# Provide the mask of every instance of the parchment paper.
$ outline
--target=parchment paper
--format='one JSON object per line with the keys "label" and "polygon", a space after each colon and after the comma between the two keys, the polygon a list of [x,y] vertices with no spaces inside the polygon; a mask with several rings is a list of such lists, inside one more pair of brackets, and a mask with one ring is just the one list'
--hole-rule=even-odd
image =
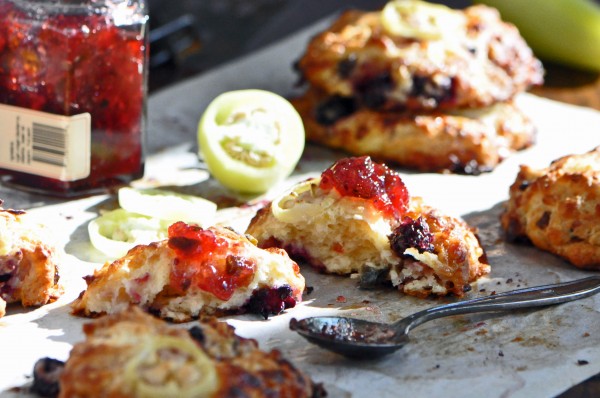
{"label": "parchment paper", "polygon": [[[414,330],[409,344],[393,355],[378,361],[351,361],[311,345],[287,329],[289,320],[315,314],[338,313],[383,321],[392,321],[417,311],[453,299],[423,300],[404,296],[393,290],[358,290],[355,280],[344,277],[320,275],[303,266],[302,271],[313,291],[301,305],[266,321],[251,315],[225,318],[243,336],[256,338],[263,349],[280,349],[292,362],[325,385],[331,397],[395,397],[399,396],[492,397],[552,397],[600,371],[600,296],[535,311],[519,311],[503,317],[486,315],[460,316],[430,322]],[[491,274],[477,283],[468,297],[473,297],[522,287],[576,279],[591,274],[576,269],[557,257],[532,247],[508,244],[503,241],[498,218],[520,164],[544,167],[559,156],[587,151],[600,144],[600,113],[523,94],[517,100],[533,119],[539,130],[536,145],[509,158],[491,173],[478,176],[419,174],[400,170],[411,194],[423,197],[426,203],[463,218],[477,228],[492,267]],[[322,22],[269,48],[156,94],[149,100],[149,158],[146,178],[138,185],[155,185],[201,195],[217,201],[223,206],[246,202],[252,204],[243,208],[227,207],[220,211],[219,220],[242,232],[262,200],[270,197],[294,182],[319,173],[343,154],[309,145],[295,174],[261,198],[238,197],[225,190],[207,176],[196,156],[196,126],[204,108],[215,96],[225,91],[244,88],[260,88],[292,96],[296,78],[291,69],[292,62],[299,57],[308,38],[327,23]],[[36,309],[25,309],[12,305],[8,307],[8,315],[0,319],[0,390],[5,396],[25,395],[8,389],[28,383],[35,361],[43,355],[65,360],[73,343],[84,339],[80,328],[87,320],[70,316],[68,305],[84,288],[83,277],[107,260],[89,244],[86,225],[100,210],[115,207],[115,198],[106,195],[35,208],[30,212],[53,228],[56,236],[67,252],[67,258],[61,268],[61,281],[67,292],[58,302]]]}

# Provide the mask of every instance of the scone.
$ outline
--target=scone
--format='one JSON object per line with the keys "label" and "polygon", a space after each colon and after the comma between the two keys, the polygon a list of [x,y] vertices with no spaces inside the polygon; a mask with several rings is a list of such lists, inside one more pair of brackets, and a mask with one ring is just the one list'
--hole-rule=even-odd
{"label": "scone", "polygon": [[60,260],[60,252],[50,240],[48,232],[44,226],[31,220],[25,211],[19,210],[4,209],[0,206],[0,317],[5,316],[6,303],[20,303],[24,306],[40,306],[56,300],[64,292],[59,284],[58,264]]}
{"label": "scone", "polygon": [[[391,29],[384,24],[385,10],[376,12],[346,11],[327,29],[313,38],[296,65],[302,79],[331,95],[356,98],[359,104],[378,110],[423,110],[489,106],[497,102],[506,101],[533,85],[541,84],[543,80],[543,67],[514,26],[502,21],[497,10],[481,5],[472,6],[460,11],[416,1],[405,0],[406,8],[400,14],[401,20],[393,22]],[[402,31],[395,31],[394,26],[408,26]]]}
{"label": "scone", "polygon": [[579,268],[600,270],[600,146],[586,153],[566,156],[552,162],[547,168],[537,169],[522,165],[514,183],[510,187],[510,194],[505,211],[501,217],[501,222],[509,240],[522,240],[529,241],[539,248],[560,256]]}
{"label": "scone", "polygon": [[78,315],[94,316],[119,312],[133,303],[163,318],[178,322],[188,321],[201,315],[250,312],[259,313],[266,317],[272,314],[277,314],[301,301],[305,283],[297,264],[291,260],[285,251],[277,248],[262,250],[246,237],[226,228],[217,226],[206,229],[193,225],[177,222],[169,227],[168,239],[146,245],[139,245],[133,248],[123,257],[105,265],[86,279],[88,287],[72,305],[73,312]]}
{"label": "scone", "polygon": [[318,177],[301,183],[260,210],[251,221],[246,232],[256,238],[260,247],[280,247],[285,249],[298,261],[304,261],[325,273],[340,274],[358,274],[362,286],[373,286],[383,283],[390,283],[406,294],[421,297],[432,295],[443,296],[451,293],[461,297],[470,288],[469,284],[490,271],[484,252],[473,230],[463,221],[425,205],[419,197],[410,197],[399,175],[384,165],[375,163],[368,157],[341,159]]}
{"label": "scone", "polygon": [[313,383],[310,378],[296,368],[276,350],[266,352],[259,349],[256,341],[236,336],[234,328],[213,318],[199,322],[188,330],[174,327],[134,307],[122,312],[102,318],[84,326],[85,340],[75,344],[66,362],[45,358],[38,361],[34,369],[33,391],[46,396],[71,397],[101,396],[112,397],[262,397],[318,398],[325,395],[322,387]]}
{"label": "scone", "polygon": [[350,99],[337,96],[329,97],[315,89],[311,89],[302,96],[291,101],[301,115],[304,122],[307,140],[335,149],[341,149],[353,155],[368,155],[378,160],[421,171],[426,171],[477,174],[493,170],[499,163],[514,152],[531,146],[535,141],[535,128],[530,119],[511,102],[498,103],[487,107],[455,110],[414,113],[406,112],[385,112],[364,108],[357,108],[355,102]]}

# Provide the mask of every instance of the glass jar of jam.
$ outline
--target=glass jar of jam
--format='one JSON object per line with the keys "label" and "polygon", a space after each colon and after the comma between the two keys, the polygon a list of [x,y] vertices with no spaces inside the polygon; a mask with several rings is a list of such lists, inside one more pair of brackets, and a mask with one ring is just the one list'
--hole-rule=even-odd
{"label": "glass jar of jam", "polygon": [[147,79],[148,18],[145,0],[0,0],[0,169],[1,183],[45,193],[68,197],[95,193],[127,183],[143,175],[144,167]]}

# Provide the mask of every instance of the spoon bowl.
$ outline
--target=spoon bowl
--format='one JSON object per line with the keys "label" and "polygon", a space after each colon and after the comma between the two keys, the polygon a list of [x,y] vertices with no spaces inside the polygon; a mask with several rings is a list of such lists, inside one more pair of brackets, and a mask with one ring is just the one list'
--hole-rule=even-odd
{"label": "spoon bowl", "polygon": [[548,306],[585,298],[600,292],[600,276],[592,276],[583,279],[567,282],[520,289],[498,294],[434,307],[415,313],[392,324],[378,323],[359,319],[336,316],[311,317],[299,320],[294,318],[290,322],[290,329],[296,331],[310,342],[318,345],[323,348],[350,358],[367,359],[375,359],[392,353],[400,349],[408,342],[410,329],[431,320],[453,315],[487,312],[505,312],[509,310]]}
{"label": "spoon bowl", "polygon": [[408,341],[408,335],[398,334],[392,325],[350,318],[333,316],[327,316],[306,318],[301,320],[291,319],[290,328],[298,333],[312,343],[345,356],[360,359],[372,359],[387,355],[403,347]]}

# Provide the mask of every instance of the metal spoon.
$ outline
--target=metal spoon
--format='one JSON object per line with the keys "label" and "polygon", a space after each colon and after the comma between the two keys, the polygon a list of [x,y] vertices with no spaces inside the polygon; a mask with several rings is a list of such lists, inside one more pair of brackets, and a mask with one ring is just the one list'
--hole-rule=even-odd
{"label": "metal spoon", "polygon": [[552,305],[580,299],[600,292],[600,276],[593,276],[568,282],[521,289],[470,300],[433,307],[413,314],[392,324],[386,324],[350,318],[335,316],[312,317],[299,320],[293,318],[290,322],[290,329],[294,330],[309,341],[334,352],[351,358],[376,358],[390,354],[403,347],[408,341],[408,334],[413,328],[431,320],[453,315],[483,312],[501,312],[510,310]]}

